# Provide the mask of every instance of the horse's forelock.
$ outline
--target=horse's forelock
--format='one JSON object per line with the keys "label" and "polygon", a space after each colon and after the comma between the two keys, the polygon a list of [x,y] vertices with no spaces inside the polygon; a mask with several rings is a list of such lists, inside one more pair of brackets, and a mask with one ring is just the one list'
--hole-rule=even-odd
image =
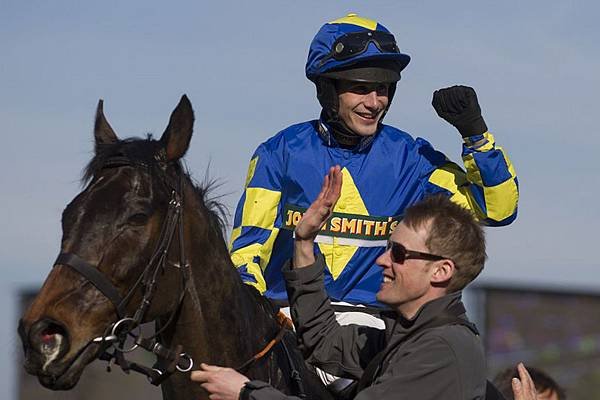
{"label": "horse's forelock", "polygon": [[[158,167],[159,162],[156,157],[161,145],[159,141],[153,139],[152,135],[148,134],[146,138],[132,138],[119,141],[115,143],[96,146],[96,153],[84,169],[81,181],[82,185],[86,185],[112,160],[117,158],[126,160],[133,165],[145,165],[149,167]],[[215,190],[221,186],[221,182],[215,179],[205,178],[204,183],[200,184],[194,182],[186,168],[181,168],[181,172],[190,182],[198,198],[205,207],[209,217],[209,221],[213,229],[223,235],[225,231],[229,214],[227,207],[221,201],[222,196],[214,195]]]}
{"label": "horse's forelock", "polygon": [[84,169],[81,181],[82,185],[86,184],[105,167],[110,160],[116,158],[127,159],[132,165],[139,164],[151,165],[157,163],[155,156],[159,147],[159,142],[153,139],[149,133],[146,139],[138,138],[132,138],[118,141],[114,143],[97,145],[95,155],[90,161]]}

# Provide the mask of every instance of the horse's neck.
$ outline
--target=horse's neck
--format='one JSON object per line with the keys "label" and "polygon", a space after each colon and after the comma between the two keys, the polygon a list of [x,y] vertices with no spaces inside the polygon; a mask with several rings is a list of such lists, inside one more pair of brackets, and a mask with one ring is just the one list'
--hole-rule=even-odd
{"label": "horse's neck", "polygon": [[[186,209],[185,251],[191,272],[181,311],[172,331],[166,335],[171,346],[181,344],[185,352],[191,355],[197,370],[200,362],[232,367],[237,367],[257,353],[273,337],[274,324],[272,318],[252,293],[250,288],[245,287],[233,265],[221,234],[209,226],[205,215]],[[180,390],[199,390],[199,385],[188,381],[186,375],[178,374],[173,381],[175,386],[181,386]],[[199,392],[192,393],[197,396]],[[178,390],[177,397],[181,394]],[[188,207],[194,207],[188,203]]]}

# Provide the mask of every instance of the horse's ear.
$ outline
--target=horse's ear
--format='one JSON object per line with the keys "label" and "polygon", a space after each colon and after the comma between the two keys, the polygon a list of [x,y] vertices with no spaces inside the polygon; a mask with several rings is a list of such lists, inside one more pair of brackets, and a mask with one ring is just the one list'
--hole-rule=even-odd
{"label": "horse's ear", "polygon": [[193,130],[194,116],[192,107],[188,97],[184,94],[179,103],[171,115],[168,125],[160,140],[164,144],[167,161],[171,161],[179,159],[185,154],[189,146]]}
{"label": "horse's ear", "polygon": [[95,121],[94,134],[96,146],[101,145],[114,143],[118,141],[118,138],[114,131],[106,119],[103,112],[103,101],[101,98],[98,103]]}

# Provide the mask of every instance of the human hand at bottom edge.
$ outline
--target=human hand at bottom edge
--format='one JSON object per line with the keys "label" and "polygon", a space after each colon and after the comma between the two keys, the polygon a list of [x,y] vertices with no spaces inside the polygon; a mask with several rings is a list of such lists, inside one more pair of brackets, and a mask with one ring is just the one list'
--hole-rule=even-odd
{"label": "human hand at bottom edge", "polygon": [[517,367],[519,375],[519,378],[513,378],[511,383],[513,392],[514,400],[538,400],[537,393],[534,382],[528,372],[523,363],[519,363]]}
{"label": "human hand at bottom edge", "polygon": [[210,393],[210,400],[238,400],[241,390],[245,383],[249,381],[249,378],[239,373],[232,368],[222,367],[200,363],[200,370],[192,371],[191,376],[191,380],[195,382],[200,382],[202,387]]}

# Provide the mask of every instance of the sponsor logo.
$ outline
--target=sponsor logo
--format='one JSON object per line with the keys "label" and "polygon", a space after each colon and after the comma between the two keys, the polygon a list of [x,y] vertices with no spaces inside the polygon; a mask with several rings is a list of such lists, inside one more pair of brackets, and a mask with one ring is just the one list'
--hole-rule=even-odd
{"label": "sponsor logo", "polygon": [[[387,239],[401,220],[401,216],[385,217],[351,214],[334,212],[323,226],[319,235],[366,240],[374,240],[378,241]],[[294,230],[307,208],[286,204],[284,211],[283,229]]]}

